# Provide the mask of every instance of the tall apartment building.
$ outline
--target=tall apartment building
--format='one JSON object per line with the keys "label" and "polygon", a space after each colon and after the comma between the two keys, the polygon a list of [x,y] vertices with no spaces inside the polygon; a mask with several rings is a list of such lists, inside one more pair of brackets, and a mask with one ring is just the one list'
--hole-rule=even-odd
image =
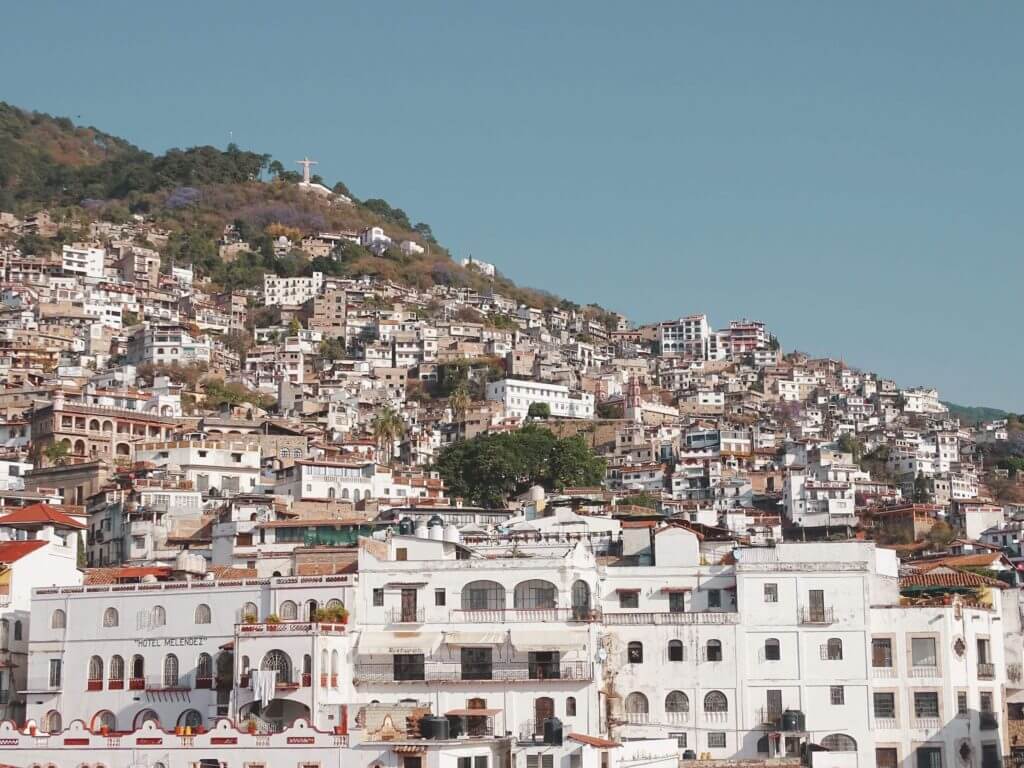
{"label": "tall apartment building", "polygon": [[593,419],[595,403],[594,396],[586,392],[573,392],[566,386],[534,381],[513,379],[503,379],[498,381],[488,383],[486,387],[486,400],[503,403],[508,416],[521,420],[527,417],[530,405],[536,403],[546,404],[549,408],[552,417]]}
{"label": "tall apartment building", "polygon": [[710,359],[713,335],[706,314],[697,314],[683,317],[675,321],[661,323],[658,327],[658,341],[661,355],[668,357],[682,357],[699,360]]}

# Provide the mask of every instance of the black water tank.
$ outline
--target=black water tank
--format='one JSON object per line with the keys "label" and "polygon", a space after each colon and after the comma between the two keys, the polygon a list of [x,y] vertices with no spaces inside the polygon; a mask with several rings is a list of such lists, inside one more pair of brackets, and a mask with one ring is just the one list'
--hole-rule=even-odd
{"label": "black water tank", "polygon": [[802,732],[806,730],[805,723],[805,715],[801,710],[787,709],[782,713],[781,722],[781,730],[785,732]]}
{"label": "black water tank", "polygon": [[689,749],[683,751],[682,758],[684,760],[696,760],[696,754],[695,750]]}
{"label": "black water tank", "polygon": [[450,738],[449,720],[445,717],[441,716],[427,715],[420,720],[420,734],[422,739],[442,740],[446,740]]}
{"label": "black water tank", "polygon": [[563,731],[561,721],[555,717],[544,719],[543,728],[543,743],[547,745],[561,746],[563,742]]}
{"label": "black water tank", "polygon": [[411,517],[402,517],[399,522],[399,533],[402,535],[414,535],[415,524]]}

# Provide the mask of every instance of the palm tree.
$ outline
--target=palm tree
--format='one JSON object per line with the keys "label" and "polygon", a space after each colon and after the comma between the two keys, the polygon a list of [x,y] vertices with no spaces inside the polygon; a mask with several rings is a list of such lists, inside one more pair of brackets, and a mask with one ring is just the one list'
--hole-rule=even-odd
{"label": "palm tree", "polygon": [[454,421],[463,421],[472,402],[472,400],[467,389],[464,385],[459,385],[454,391],[449,399],[449,405],[453,413]]}
{"label": "palm tree", "polygon": [[392,408],[386,407],[379,410],[373,418],[370,425],[374,437],[378,444],[378,448],[385,452],[389,464],[393,457],[394,441],[404,435],[406,429],[405,424],[400,414]]}

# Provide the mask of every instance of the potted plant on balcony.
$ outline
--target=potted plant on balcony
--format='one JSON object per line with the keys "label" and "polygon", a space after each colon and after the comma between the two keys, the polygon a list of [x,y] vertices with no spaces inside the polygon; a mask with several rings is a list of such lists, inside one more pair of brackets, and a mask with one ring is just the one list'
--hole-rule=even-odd
{"label": "potted plant on balcony", "polygon": [[276,614],[272,613],[266,617],[265,622],[271,629],[281,624],[281,618]]}
{"label": "potted plant on balcony", "polygon": [[258,729],[257,721],[253,718],[250,718],[247,722],[247,730],[250,735],[254,735],[257,733]]}
{"label": "potted plant on balcony", "polygon": [[243,623],[249,625],[256,624],[258,620],[257,614],[250,613],[246,613],[242,618]]}

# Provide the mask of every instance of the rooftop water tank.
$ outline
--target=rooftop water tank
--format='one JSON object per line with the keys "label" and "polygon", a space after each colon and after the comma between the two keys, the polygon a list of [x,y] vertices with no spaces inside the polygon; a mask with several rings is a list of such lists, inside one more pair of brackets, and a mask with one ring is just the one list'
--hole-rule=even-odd
{"label": "rooftop water tank", "polygon": [[444,530],[444,539],[446,542],[457,543],[461,543],[461,535],[458,528],[454,523],[449,523]]}
{"label": "rooftop water tank", "polygon": [[428,538],[428,529],[426,523],[420,519],[415,528],[415,533],[414,535],[418,538],[424,539]]}

